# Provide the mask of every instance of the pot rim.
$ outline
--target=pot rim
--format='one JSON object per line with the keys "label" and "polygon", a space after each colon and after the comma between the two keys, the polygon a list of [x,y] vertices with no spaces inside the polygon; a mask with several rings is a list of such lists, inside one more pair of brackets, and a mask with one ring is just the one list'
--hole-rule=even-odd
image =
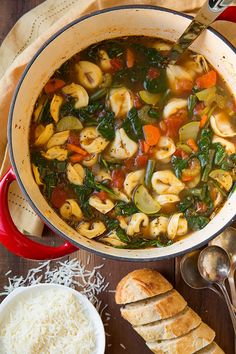
{"label": "pot rim", "polygon": [[[76,19],[64,26],[50,37],[36,52],[25,68],[16,87],[11,103],[8,116],[8,122],[7,133],[8,139],[10,160],[16,177],[17,182],[27,199],[27,200],[32,208],[40,218],[55,234],[68,241],[72,244],[86,251],[94,253],[99,256],[119,261],[140,262],[148,262],[164,260],[165,259],[177,257],[186,253],[190,252],[203,246],[212,239],[221,233],[227,227],[231,225],[235,218],[236,214],[220,229],[208,237],[202,242],[192,247],[168,255],[146,258],[132,258],[124,256],[117,256],[104,253],[95,249],[92,249],[77,242],[72,239],[55,227],[41,212],[37,207],[29,195],[21,179],[17,169],[14,157],[11,137],[12,133],[12,123],[17,96],[23,82],[29,70],[35,61],[44,49],[66,30],[75,25],[89,18],[97,16],[101,14],[116,11],[127,9],[140,9],[155,10],[175,14],[190,20],[194,17],[184,13],[163,7],[152,5],[140,5],[121,5],[99,10],[80,17]],[[236,55],[236,48],[221,34],[210,26],[207,30],[211,31],[225,43]]]}

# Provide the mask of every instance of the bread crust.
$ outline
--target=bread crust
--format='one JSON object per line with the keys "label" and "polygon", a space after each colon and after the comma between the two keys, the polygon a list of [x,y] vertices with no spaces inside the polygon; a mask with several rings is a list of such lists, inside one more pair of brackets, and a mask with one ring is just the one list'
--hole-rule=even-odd
{"label": "bread crust", "polygon": [[185,308],[187,304],[183,297],[174,289],[164,294],[159,295],[150,299],[143,300],[132,304],[128,304],[123,308],[121,310],[121,315],[134,326],[138,326],[164,319],[168,318],[175,315],[181,311]]}
{"label": "bread crust", "polygon": [[117,304],[125,304],[134,302],[142,300],[158,295],[162,294],[172,289],[173,287],[160,273],[154,270],[150,269],[140,269],[132,272],[126,275],[118,284],[116,289],[115,300]]}
{"label": "bread crust", "polygon": [[198,354],[225,354],[225,352],[214,342],[212,343],[206,347],[202,349],[195,353]]}
{"label": "bread crust", "polygon": [[191,308],[187,307],[185,309],[173,317],[141,326],[134,327],[135,331],[148,342],[154,342],[159,340],[163,340],[175,338],[186,334],[201,324],[201,319]]}
{"label": "bread crust", "polygon": [[215,336],[215,332],[208,326],[204,323],[201,323],[199,326],[184,336],[169,340],[159,342],[151,343],[147,343],[147,345],[153,353],[158,354],[192,354],[208,345],[213,341]]}

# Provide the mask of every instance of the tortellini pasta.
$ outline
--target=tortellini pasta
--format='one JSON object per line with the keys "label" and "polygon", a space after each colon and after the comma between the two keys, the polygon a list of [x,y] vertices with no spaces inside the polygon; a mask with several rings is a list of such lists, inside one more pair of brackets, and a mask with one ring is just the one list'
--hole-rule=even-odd
{"label": "tortellini pasta", "polygon": [[103,234],[106,230],[106,228],[103,222],[101,221],[96,221],[96,222],[89,223],[91,222],[81,222],[77,228],[78,233],[81,235],[86,237],[90,239],[97,237]]}
{"label": "tortellini pasta", "polygon": [[106,148],[109,143],[109,141],[102,137],[98,132],[96,127],[90,126],[92,127],[87,127],[83,129],[80,133],[80,141],[81,147],[89,153],[92,154],[96,153],[96,154],[101,152]]}
{"label": "tortellini pasta", "polygon": [[107,200],[103,201],[98,197],[94,195],[92,195],[89,199],[89,205],[90,205],[99,211],[103,214],[105,214],[112,210],[114,207],[114,203],[109,199],[105,199]]}
{"label": "tortellini pasta", "polygon": [[63,101],[63,97],[58,95],[54,94],[53,98],[50,104],[50,113],[54,121],[57,123],[59,119],[60,108],[61,108]]}
{"label": "tortellini pasta", "polygon": [[134,189],[138,184],[142,184],[144,180],[145,170],[141,169],[143,170],[139,170],[132,172],[131,172],[128,174],[127,175],[124,182],[124,189],[128,196],[132,196],[131,195]]}
{"label": "tortellini pasta", "polygon": [[174,194],[178,195],[184,188],[185,187],[184,183],[179,180],[174,174],[172,171],[168,170],[164,170],[162,171],[158,171],[153,174],[151,182],[152,184],[153,189],[159,194]]}
{"label": "tortellini pasta", "polygon": [[87,92],[84,88],[83,86],[73,83],[72,84],[65,86],[62,89],[63,93],[64,93],[71,96],[76,99],[75,106],[76,109],[82,108],[87,106],[89,101],[89,97]]}
{"label": "tortellini pasta", "polygon": [[149,227],[149,234],[152,238],[156,238],[160,235],[162,234],[164,235],[166,234],[169,221],[167,217],[161,216],[159,217],[154,219],[150,222]]}
{"label": "tortellini pasta", "polygon": [[37,130],[41,130],[41,132],[35,141],[34,145],[37,146],[42,146],[46,144],[53,134],[54,133],[54,129],[53,124],[49,124],[44,127],[42,126],[38,126],[39,129],[40,127],[42,128]]}
{"label": "tortellini pasta", "polygon": [[61,206],[60,211],[61,216],[65,219],[68,220],[72,218],[76,219],[77,220],[81,220],[83,216],[81,209],[78,204],[74,199],[67,199],[65,203]]}
{"label": "tortellini pasta", "polygon": [[40,153],[46,158],[46,159],[51,160],[65,161],[67,158],[68,154],[68,150],[64,149],[59,146],[53,146],[45,152]]}
{"label": "tortellini pasta", "polygon": [[170,162],[171,157],[175,151],[176,149],[174,141],[170,138],[165,136],[161,136],[159,140],[157,146],[157,150],[155,155],[156,159],[162,161],[160,162],[166,163]]}
{"label": "tortellini pasta", "polygon": [[138,148],[138,147],[137,143],[130,139],[125,132],[123,128],[119,129],[117,129],[115,133],[115,139],[111,143],[108,148],[106,152],[105,157],[108,159],[119,159],[123,160],[127,159],[131,157],[137,152]]}
{"label": "tortellini pasta", "polygon": [[125,87],[121,87],[119,88],[115,88],[110,91],[109,98],[110,105],[112,110],[115,114],[116,117],[124,117],[133,106],[133,103],[132,96],[129,90]]}
{"label": "tortellini pasta", "polygon": [[170,99],[164,108],[163,113],[163,117],[166,118],[167,118],[172,115],[178,112],[178,110],[182,109],[187,107],[187,101],[186,99],[178,98],[173,98],[171,99]]}
{"label": "tortellini pasta", "polygon": [[168,224],[167,231],[168,238],[172,240],[177,236],[182,236],[186,234],[188,230],[188,225],[187,221],[184,217],[182,213],[178,213],[173,215],[172,215],[170,219]]}
{"label": "tortellini pasta", "polygon": [[70,163],[68,163],[67,168],[67,177],[70,182],[71,183],[77,185],[82,185],[85,176],[85,172],[83,167],[78,163],[77,163],[73,165]]}
{"label": "tortellini pasta", "polygon": [[94,89],[99,86],[102,82],[103,77],[102,72],[98,65],[88,61],[79,61],[75,66],[79,82],[83,86],[87,89]]}
{"label": "tortellini pasta", "polygon": [[68,139],[70,132],[69,130],[64,130],[66,131],[59,132],[55,134],[48,140],[47,145],[47,149],[48,149],[54,146],[57,146],[65,144]]}
{"label": "tortellini pasta", "polygon": [[126,229],[127,235],[132,236],[135,234],[140,232],[142,228],[143,227],[147,227],[149,223],[149,219],[147,215],[143,213],[137,213],[133,214],[128,224],[127,231]]}
{"label": "tortellini pasta", "polygon": [[223,111],[220,112],[216,114],[213,114],[210,118],[210,123],[213,130],[216,135],[223,138],[232,137],[236,136],[236,131],[233,127],[233,125],[231,121],[231,119],[228,114]]}

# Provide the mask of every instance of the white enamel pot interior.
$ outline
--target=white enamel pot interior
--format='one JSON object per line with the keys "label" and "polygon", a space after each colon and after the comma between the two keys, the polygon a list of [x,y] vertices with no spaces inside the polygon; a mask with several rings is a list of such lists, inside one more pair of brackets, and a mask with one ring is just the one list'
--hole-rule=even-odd
{"label": "white enamel pot interior", "polygon": [[[63,221],[46,202],[33,178],[30,165],[28,139],[31,116],[35,102],[44,85],[56,69],[64,62],[76,53],[94,43],[107,39],[123,36],[143,35],[163,38],[168,40],[175,41],[188,25],[190,21],[189,17],[179,13],[161,8],[146,6],[124,6],[106,10],[81,18],[66,26],[52,37],[37,53],[27,67],[18,86],[12,103],[9,122],[8,136],[10,145],[11,161],[19,184],[34,209],[47,225],[58,234],[67,239],[79,247],[98,253],[106,257],[113,257],[119,259],[147,261],[161,259],[175,256],[201,246],[215,236],[232,221],[235,215],[236,193],[233,194],[213,220],[203,229],[179,241],[168,247],[161,248],[134,250],[116,249],[98,242],[81,236]],[[192,50],[204,55],[224,78],[234,95],[236,96],[236,57],[235,50],[222,36],[211,30],[206,30],[192,46]]]}

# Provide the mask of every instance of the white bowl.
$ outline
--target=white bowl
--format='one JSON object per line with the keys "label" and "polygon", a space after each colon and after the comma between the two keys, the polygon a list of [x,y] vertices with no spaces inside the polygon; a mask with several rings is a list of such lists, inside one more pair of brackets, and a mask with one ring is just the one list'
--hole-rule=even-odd
{"label": "white bowl", "polygon": [[0,305],[0,323],[3,323],[5,317],[9,312],[13,306],[17,306],[20,300],[25,299],[31,295],[37,293],[47,292],[48,290],[55,289],[62,289],[67,291],[73,294],[77,297],[85,312],[88,317],[95,328],[96,348],[91,354],[105,354],[105,333],[103,323],[97,311],[90,301],[83,295],[77,291],[68,287],[62,285],[54,284],[39,284],[27,287],[21,287],[16,289],[5,298]]}

